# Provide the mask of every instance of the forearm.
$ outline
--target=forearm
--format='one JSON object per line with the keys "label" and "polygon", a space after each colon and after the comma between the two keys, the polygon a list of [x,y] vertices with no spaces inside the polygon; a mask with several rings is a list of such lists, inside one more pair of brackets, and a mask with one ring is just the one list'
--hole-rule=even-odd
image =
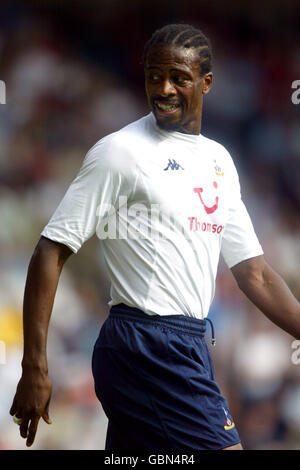
{"label": "forearm", "polygon": [[273,271],[267,263],[264,263],[263,267],[259,273],[255,271],[248,271],[247,280],[245,276],[237,280],[240,288],[251,301],[273,322],[281,328],[296,338],[300,340],[300,304],[293,295],[286,284],[278,274]]}
{"label": "forearm", "polygon": [[61,252],[65,247],[61,250],[57,249],[57,245],[49,240],[42,239],[37,246],[31,259],[28,271],[24,295],[23,316],[24,348],[24,352],[22,364],[23,368],[29,367],[34,368],[38,368],[40,371],[47,372],[47,357],[46,353],[48,328],[55,296],[60,275],[66,256],[62,256]]}

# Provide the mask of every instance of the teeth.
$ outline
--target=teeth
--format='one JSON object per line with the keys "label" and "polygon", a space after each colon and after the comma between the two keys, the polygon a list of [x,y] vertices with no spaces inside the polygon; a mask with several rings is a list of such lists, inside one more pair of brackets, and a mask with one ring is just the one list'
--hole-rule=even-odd
{"label": "teeth", "polygon": [[167,111],[173,110],[179,107],[179,105],[177,104],[166,104],[158,102],[156,102],[157,107],[162,110]]}

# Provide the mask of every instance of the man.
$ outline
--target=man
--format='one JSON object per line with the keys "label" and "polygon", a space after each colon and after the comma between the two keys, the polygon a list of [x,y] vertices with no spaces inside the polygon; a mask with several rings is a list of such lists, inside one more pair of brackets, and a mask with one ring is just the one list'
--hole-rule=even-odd
{"label": "man", "polygon": [[93,370],[96,392],[109,419],[106,449],[182,450],[197,449],[243,449],[226,401],[215,381],[213,368],[204,336],[207,315],[213,296],[220,251],[242,291],[272,321],[296,338],[300,338],[300,306],[283,281],[267,264],[241,197],[238,178],[232,159],[223,146],[200,134],[203,97],[212,87],[211,52],[209,41],[200,30],[188,25],[169,25],[155,32],[144,48],[144,60],[146,92],[151,111],[149,115],[102,139],[89,151],[77,176],[45,229],[30,262],[24,297],[24,344],[23,371],[10,412],[20,424],[20,433],[29,446],[33,443],[40,417],[50,424],[48,410],[51,394],[51,382],[48,375],[46,351],[47,330],[59,277],[64,264],[72,252],[77,252],[84,242],[96,232],[102,240],[105,258],[112,282],[110,315],[102,327],[93,352]]}

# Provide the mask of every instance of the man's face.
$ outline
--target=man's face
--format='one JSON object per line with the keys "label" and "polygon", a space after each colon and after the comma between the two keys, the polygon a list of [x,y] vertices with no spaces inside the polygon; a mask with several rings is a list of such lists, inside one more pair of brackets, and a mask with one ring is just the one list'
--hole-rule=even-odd
{"label": "man's face", "polygon": [[145,65],[145,85],[148,101],[150,108],[154,114],[158,125],[163,129],[171,131],[177,131],[190,134],[199,134],[201,127],[202,108],[203,94],[207,93],[211,87],[212,81],[212,72],[201,77],[199,58],[196,52],[192,49],[188,49],[181,47],[162,45],[157,45],[149,49]]}

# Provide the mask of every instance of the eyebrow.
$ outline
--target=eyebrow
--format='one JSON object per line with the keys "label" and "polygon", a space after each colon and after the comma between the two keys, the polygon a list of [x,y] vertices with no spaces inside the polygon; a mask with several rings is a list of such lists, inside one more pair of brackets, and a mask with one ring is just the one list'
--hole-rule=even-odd
{"label": "eyebrow", "polygon": [[[183,73],[187,75],[191,75],[190,72],[187,71],[182,69],[177,68],[173,68],[169,70],[172,72],[174,72],[172,71]],[[154,69],[161,70],[159,66],[146,66],[145,69],[147,70]]]}

